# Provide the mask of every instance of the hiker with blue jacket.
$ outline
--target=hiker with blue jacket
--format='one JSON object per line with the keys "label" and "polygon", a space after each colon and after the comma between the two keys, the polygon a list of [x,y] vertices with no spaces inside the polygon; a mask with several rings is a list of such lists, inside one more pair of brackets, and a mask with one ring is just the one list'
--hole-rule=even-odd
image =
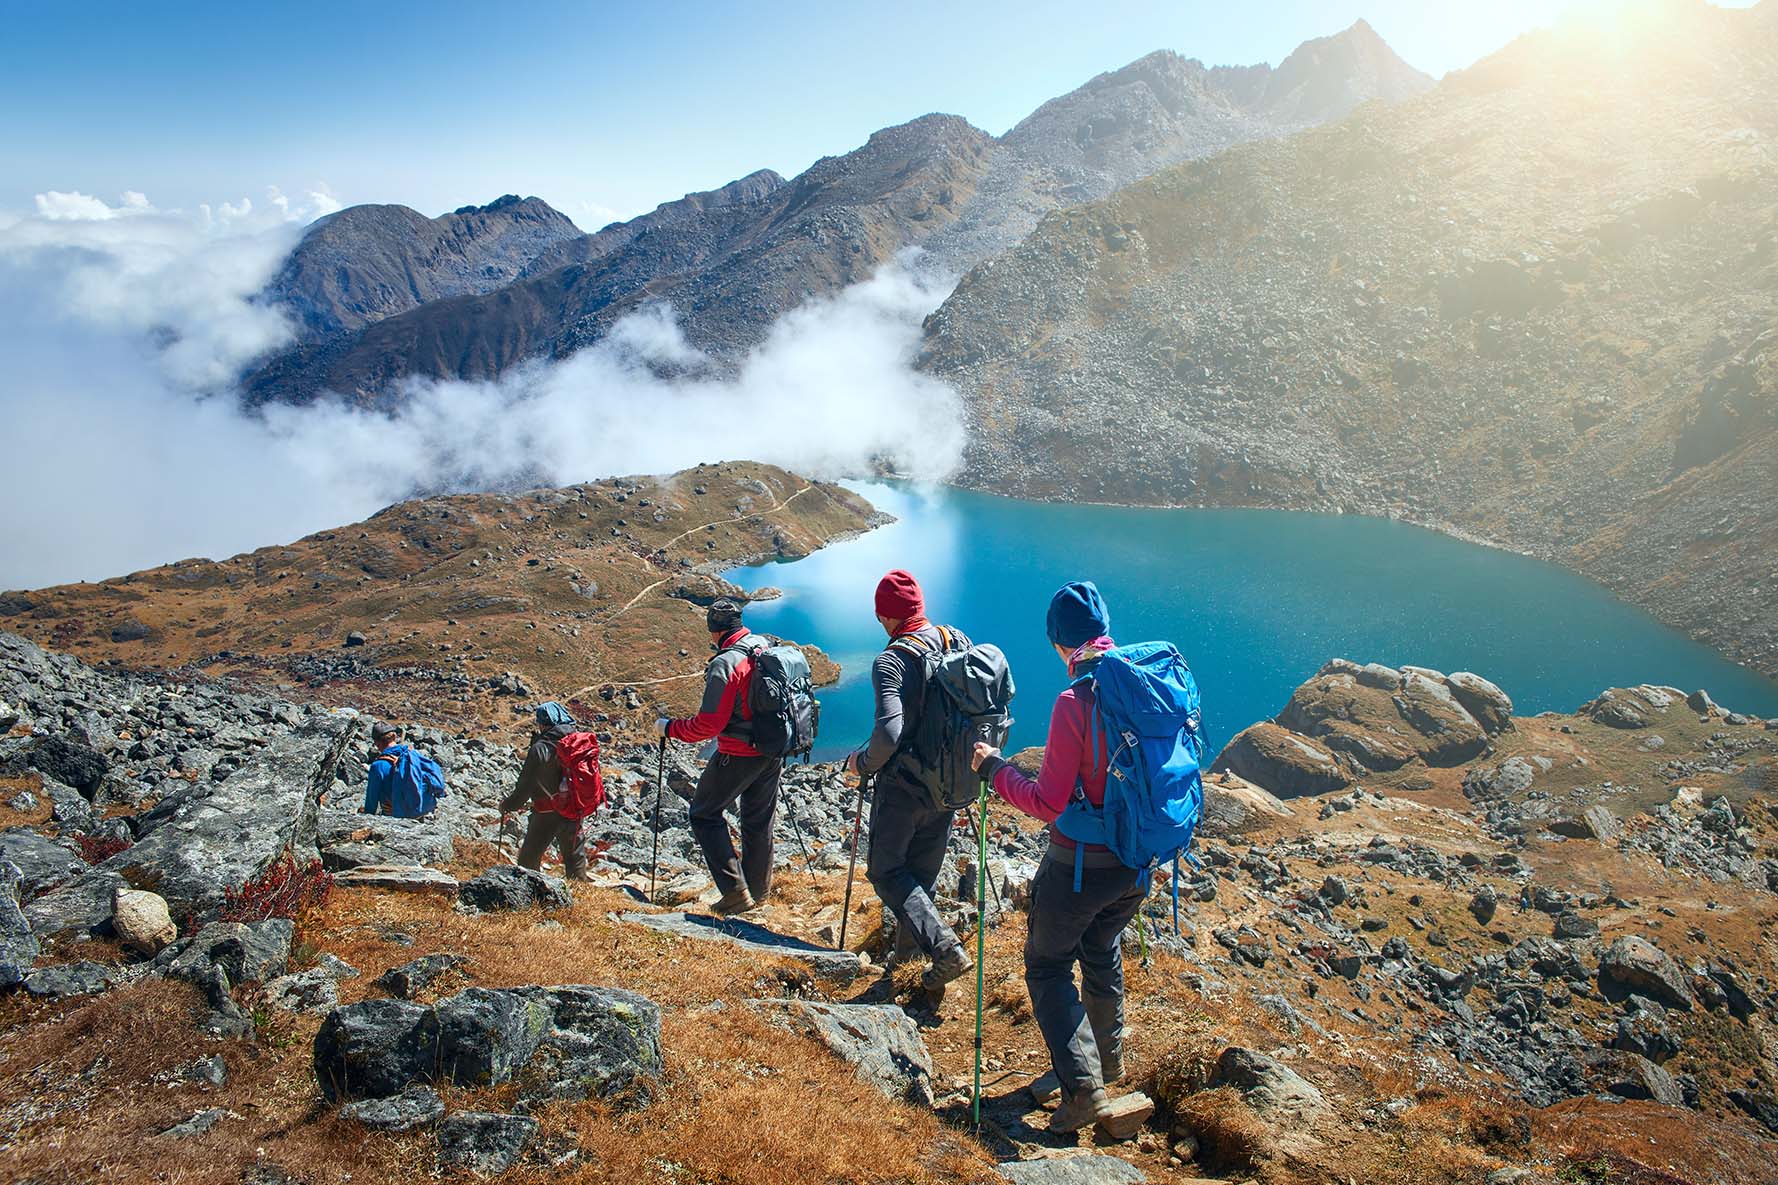
{"label": "hiker with blue jacket", "polygon": [[[1120,937],[1146,898],[1157,857],[1168,857],[1188,843],[1201,806],[1196,686],[1175,649],[1163,643],[1118,650],[1110,636],[1109,612],[1094,583],[1069,582],[1054,595],[1047,616],[1047,636],[1069,671],[1070,684],[1055,701],[1039,774],[1032,780],[987,744],[975,745],[974,766],[999,797],[1019,810],[1050,824],[1050,844],[1034,879],[1024,955],[1026,986],[1063,1095],[1050,1121],[1050,1130],[1067,1134],[1105,1117],[1109,1103],[1105,1088],[1123,1078],[1124,985]],[[1110,837],[1104,826],[1108,773],[1115,759],[1125,758],[1131,738],[1119,737],[1120,750],[1108,744],[1105,704],[1096,704],[1100,663],[1123,662],[1112,653],[1139,655],[1136,679],[1157,672],[1163,696],[1172,693],[1180,707],[1176,736],[1163,724],[1161,767],[1168,773],[1153,786],[1156,794],[1183,796],[1171,805],[1176,827],[1155,841],[1168,851],[1148,850],[1128,863],[1106,843],[1084,842],[1068,835]],[[1075,988],[1074,963],[1081,966],[1081,991]],[[1143,759],[1157,761],[1143,741]]]}
{"label": "hiker with blue jacket", "polygon": [[372,756],[367,771],[365,799],[360,813],[373,814],[386,813],[395,817],[412,818],[426,817],[434,811],[444,791],[443,771],[433,759],[401,743],[401,729],[392,723],[377,722],[372,727]]}

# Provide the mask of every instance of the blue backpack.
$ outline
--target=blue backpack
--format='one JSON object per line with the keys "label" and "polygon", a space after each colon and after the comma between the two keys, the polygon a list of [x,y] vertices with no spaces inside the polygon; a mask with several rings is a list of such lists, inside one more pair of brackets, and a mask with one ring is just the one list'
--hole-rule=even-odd
{"label": "blue backpack", "polygon": [[375,760],[389,763],[394,768],[390,787],[392,815],[411,818],[429,814],[436,809],[440,797],[446,791],[442,767],[432,758],[409,747],[397,745],[379,754]]}
{"label": "blue backpack", "polygon": [[1100,728],[1110,748],[1104,805],[1093,807],[1078,782],[1071,800],[1056,821],[1057,831],[1076,842],[1075,889],[1080,891],[1084,844],[1105,845],[1127,868],[1152,870],[1163,858],[1174,862],[1173,895],[1175,929],[1178,925],[1178,860],[1191,843],[1203,809],[1201,765],[1204,754],[1199,691],[1185,660],[1170,642],[1150,642],[1109,649],[1072,686],[1092,685],[1095,719],[1088,724],[1095,765]]}

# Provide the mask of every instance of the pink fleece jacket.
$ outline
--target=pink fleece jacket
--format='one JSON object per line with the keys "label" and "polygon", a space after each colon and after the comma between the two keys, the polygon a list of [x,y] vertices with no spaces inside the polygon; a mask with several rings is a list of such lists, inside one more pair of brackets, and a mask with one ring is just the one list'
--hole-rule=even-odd
{"label": "pink fleece jacket", "polygon": [[[999,797],[1023,812],[1051,824],[1065,808],[1078,781],[1092,805],[1103,804],[1107,772],[1107,746],[1101,729],[1094,745],[1088,743],[1088,730],[1093,721],[1091,688],[1067,688],[1058,696],[1053,708],[1042,764],[1035,781],[1010,764],[1003,764],[994,774],[992,785]],[[1074,842],[1051,826],[1051,840],[1060,846],[1073,848]],[[1088,845],[1088,850],[1102,850],[1099,845]]]}

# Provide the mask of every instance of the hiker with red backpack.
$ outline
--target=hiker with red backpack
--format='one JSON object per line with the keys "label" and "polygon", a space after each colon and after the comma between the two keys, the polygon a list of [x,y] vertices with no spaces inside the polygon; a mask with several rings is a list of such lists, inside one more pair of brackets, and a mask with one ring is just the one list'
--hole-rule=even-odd
{"label": "hiker with red backpack", "polygon": [[[684,719],[658,718],[654,729],[661,738],[696,744],[716,738],[717,748],[701,776],[689,806],[690,825],[720,896],[711,908],[719,917],[747,912],[767,901],[773,866],[775,817],[785,757],[807,752],[813,742],[817,711],[807,662],[798,648],[771,642],[745,628],[740,604],[723,597],[707,607],[706,622],[715,655],[706,666],[704,691],[698,714]],[[738,857],[724,813],[739,805],[741,844]]]}
{"label": "hiker with red backpack", "polygon": [[1012,683],[1004,658],[994,647],[976,646],[960,631],[928,620],[923,592],[913,575],[898,569],[883,576],[874,593],[875,615],[890,640],[871,666],[876,709],[872,737],[845,761],[846,771],[857,776],[862,797],[865,779],[874,779],[866,873],[881,900],[896,916],[896,946],[888,961],[891,969],[922,955],[931,962],[920,981],[934,1007],[942,998],[946,985],[975,967],[963,943],[940,915],[933,897],[957,811],[975,800],[976,781],[968,768],[974,740],[1003,741]]}
{"label": "hiker with red backpack", "polygon": [[515,863],[522,867],[538,871],[544,854],[553,844],[558,850],[567,878],[585,880],[587,863],[581,833],[582,821],[602,805],[606,797],[599,766],[598,737],[583,728],[565,707],[552,701],[535,708],[535,729],[514,788],[499,805],[502,816],[528,803],[531,812]]}
{"label": "hiker with red backpack", "polygon": [[[1062,1102],[1050,1119],[1050,1131],[1069,1133],[1107,1117],[1107,1087],[1123,1078],[1124,1000],[1121,935],[1146,898],[1157,864],[1176,860],[1189,844],[1203,805],[1199,768],[1203,754],[1197,686],[1179,651],[1166,642],[1117,647],[1110,637],[1109,610],[1092,582],[1070,582],[1055,594],[1047,614],[1047,634],[1071,680],[1054,705],[1040,772],[1034,780],[1003,759],[997,747],[978,743],[974,755],[977,772],[1009,805],[1050,824],[1050,845],[1033,882],[1024,957],[1027,988],[1061,1088]],[[1075,989],[1074,963],[1081,966],[1082,992]]]}
{"label": "hiker with red backpack", "polygon": [[402,737],[400,726],[380,721],[372,725],[372,746],[374,751],[367,770],[365,799],[360,813],[373,814],[386,813],[395,817],[422,818],[432,814],[445,790],[443,770],[434,759],[400,742]]}

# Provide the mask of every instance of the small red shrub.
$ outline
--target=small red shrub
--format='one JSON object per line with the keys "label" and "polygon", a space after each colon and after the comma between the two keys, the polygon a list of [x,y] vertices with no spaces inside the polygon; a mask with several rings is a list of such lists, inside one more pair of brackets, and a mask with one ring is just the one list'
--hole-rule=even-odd
{"label": "small red shrub", "polygon": [[132,841],[116,836],[77,835],[75,839],[81,856],[89,865],[96,865],[113,856],[130,848]]}
{"label": "small red shrub", "polygon": [[293,854],[287,851],[261,875],[226,893],[220,916],[225,921],[252,922],[278,917],[295,919],[305,912],[324,906],[333,889],[334,879],[317,858],[299,866]]}

